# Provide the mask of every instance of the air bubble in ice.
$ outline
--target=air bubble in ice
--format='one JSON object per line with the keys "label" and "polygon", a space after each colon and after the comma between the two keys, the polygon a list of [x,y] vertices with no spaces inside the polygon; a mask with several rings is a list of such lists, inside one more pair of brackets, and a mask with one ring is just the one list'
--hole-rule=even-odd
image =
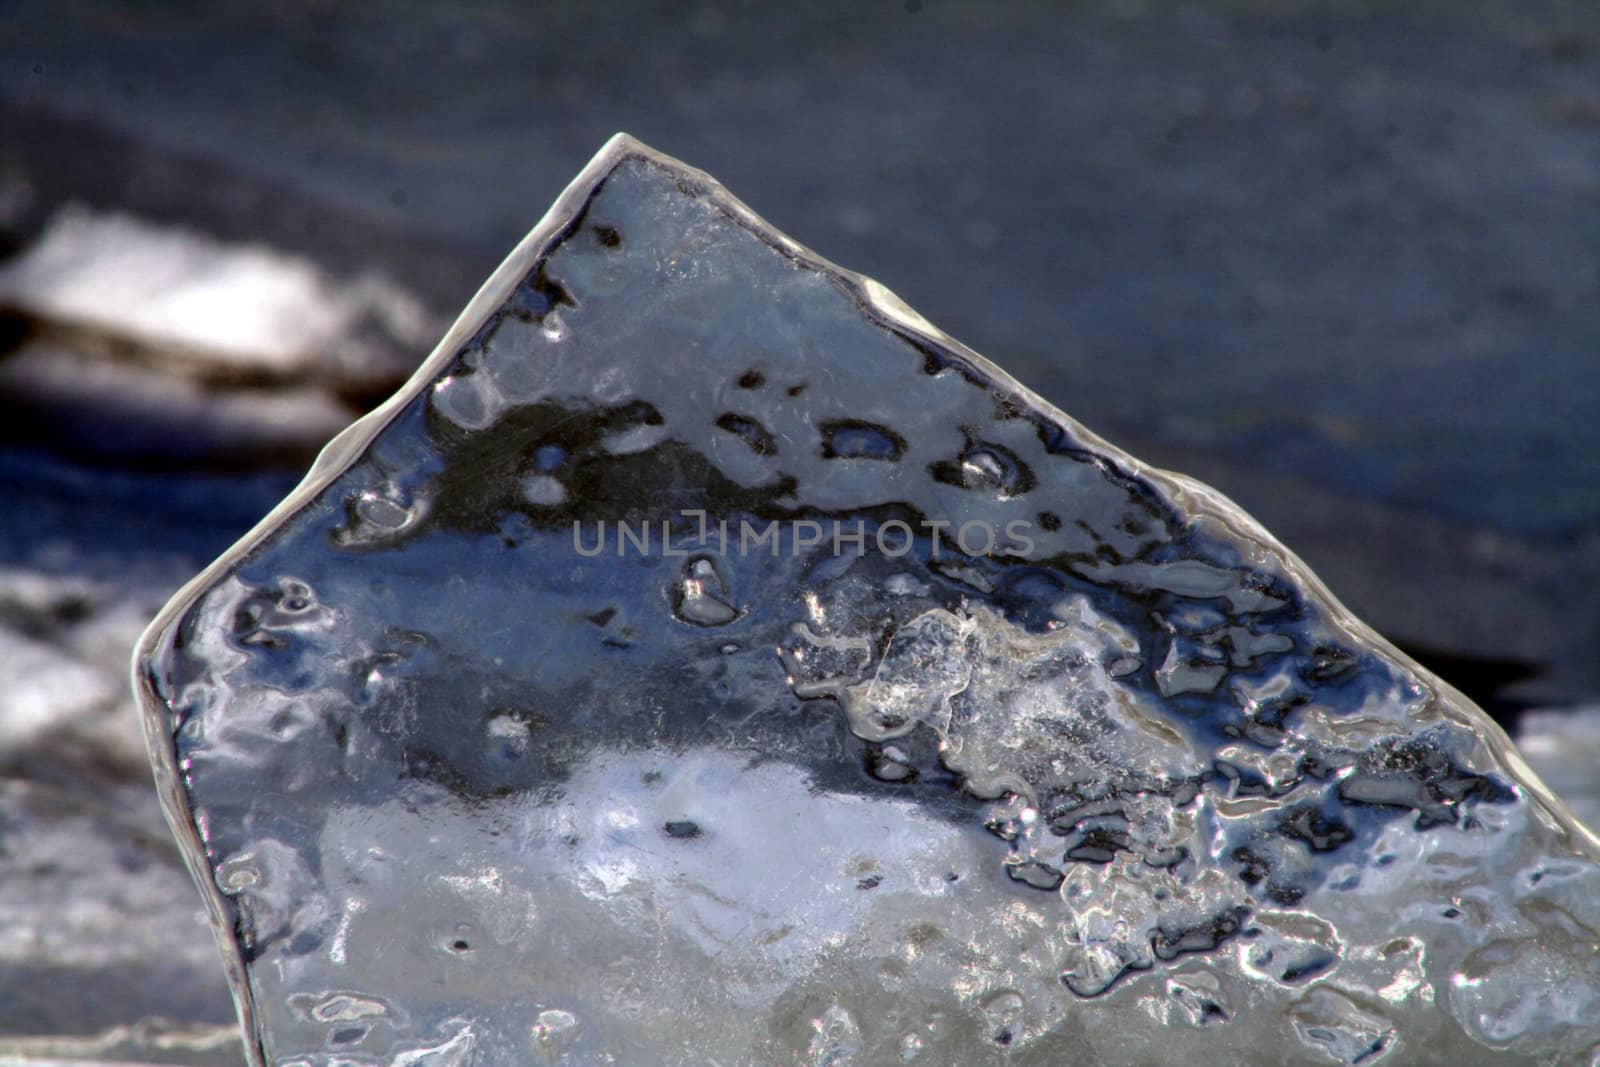
{"label": "air bubble in ice", "polygon": [[539,474],[528,477],[524,480],[522,489],[524,498],[532,504],[542,507],[555,507],[567,502],[567,489],[558,479],[548,475]]}
{"label": "air bubble in ice", "polygon": [[579,1020],[573,1013],[559,1009],[550,1009],[540,1012],[532,1028],[533,1039],[539,1051],[547,1056],[559,1054],[568,1051],[573,1045],[579,1033]]}
{"label": "air bubble in ice", "polygon": [[860,1051],[861,1033],[859,1027],[848,1011],[838,1005],[832,1005],[820,1016],[813,1021],[814,1036],[808,1046],[808,1067],[856,1067]]}
{"label": "air bubble in ice", "polygon": [[738,617],[739,611],[728,601],[722,578],[712,558],[701,556],[689,560],[684,567],[675,595],[675,613],[680,619],[698,626],[711,627],[725,625]]}

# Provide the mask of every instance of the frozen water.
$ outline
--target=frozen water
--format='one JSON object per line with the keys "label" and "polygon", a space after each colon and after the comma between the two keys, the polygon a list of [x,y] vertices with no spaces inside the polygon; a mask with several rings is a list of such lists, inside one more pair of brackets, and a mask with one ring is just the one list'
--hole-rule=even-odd
{"label": "frozen water", "polygon": [[313,372],[353,385],[368,384],[393,372],[393,353],[420,339],[430,327],[429,316],[413,297],[390,280],[374,275],[338,283],[310,261],[263,247],[228,245],[202,235],[119,214],[102,213],[71,204],[56,214],[36,244],[0,267],[0,305],[41,319],[68,333],[99,335],[159,356],[205,378],[251,382],[300,379]]}
{"label": "frozen water", "polygon": [[750,1064],[1575,1063],[1600,1058],[1600,889],[1596,841],[1544,790],[1489,719],[1344,612],[1296,559],[1218,493],[1124,456],[931,327],[881,287],[830,266],[771,229],[705,176],[620,137],[603,151],[477,298],[408,388],[332,444],[299,492],[172,602],[145,637],[137,669],[159,782],[212,909],[255,1057],[271,1064]]}

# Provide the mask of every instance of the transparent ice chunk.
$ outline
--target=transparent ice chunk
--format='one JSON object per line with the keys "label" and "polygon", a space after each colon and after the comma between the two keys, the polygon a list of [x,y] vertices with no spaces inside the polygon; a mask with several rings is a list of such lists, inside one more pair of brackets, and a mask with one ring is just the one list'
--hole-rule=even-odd
{"label": "transparent ice chunk", "polygon": [[708,177],[620,136],[608,145],[487,285],[407,388],[331,444],[300,490],[166,608],[142,642],[136,671],[160,788],[213,914],[255,1061],[276,1064],[751,1064],[1578,1063],[1600,1054],[1600,875],[1596,842],[1539,783],[1488,718],[1345,612],[1299,561],[1228,501],[1199,483],[1148,468],[1090,434],[871,283],[828,264],[770,228]]}

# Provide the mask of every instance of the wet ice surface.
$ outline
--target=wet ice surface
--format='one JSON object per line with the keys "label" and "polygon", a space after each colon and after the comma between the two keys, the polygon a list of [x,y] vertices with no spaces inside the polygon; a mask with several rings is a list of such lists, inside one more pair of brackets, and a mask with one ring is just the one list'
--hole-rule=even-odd
{"label": "wet ice surface", "polygon": [[257,1055],[274,1064],[1170,1063],[1568,1063],[1600,1057],[1600,875],[1589,838],[1543,794],[1487,719],[1343,613],[1294,559],[1235,508],[1199,485],[1151,471],[1085,432],[867,282],[827,266],[771,231],[704,176],[622,140],[609,147],[496,277],[411,388],[333,447],[288,507],[177,599],[147,635],[141,669],[159,778],[212,899]]}

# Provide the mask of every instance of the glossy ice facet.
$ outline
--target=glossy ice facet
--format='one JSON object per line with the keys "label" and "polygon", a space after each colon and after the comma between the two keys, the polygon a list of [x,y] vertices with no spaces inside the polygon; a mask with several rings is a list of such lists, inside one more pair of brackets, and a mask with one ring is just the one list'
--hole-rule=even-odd
{"label": "glossy ice facet", "polygon": [[1147,468],[1088,433],[866,280],[836,269],[773,231],[706,176],[618,137],[492,279],[406,390],[333,443],[299,492],[172,603],[144,639],[137,674],[168,811],[211,902],[256,1057],[271,1064],[752,1064],[1567,1063],[1600,1054],[1600,873],[1593,838],[1547,795],[1489,719],[1345,613],[1297,560],[1229,502],[1200,484]]}

